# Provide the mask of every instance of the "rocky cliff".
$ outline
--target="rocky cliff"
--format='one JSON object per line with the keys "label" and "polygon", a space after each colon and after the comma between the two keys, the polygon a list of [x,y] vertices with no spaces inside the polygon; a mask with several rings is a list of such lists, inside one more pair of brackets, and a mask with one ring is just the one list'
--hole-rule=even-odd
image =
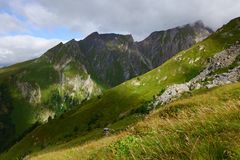
{"label": "rocky cliff", "polygon": [[139,50],[147,61],[150,62],[152,68],[158,67],[160,65],[180,51],[189,48],[196,43],[203,40],[204,39],[209,36],[212,32],[212,30],[204,26],[204,24],[200,21],[198,21],[193,24],[188,24],[181,27],[178,27],[164,31],[160,31],[154,32],[152,34],[142,41],[137,43]]}

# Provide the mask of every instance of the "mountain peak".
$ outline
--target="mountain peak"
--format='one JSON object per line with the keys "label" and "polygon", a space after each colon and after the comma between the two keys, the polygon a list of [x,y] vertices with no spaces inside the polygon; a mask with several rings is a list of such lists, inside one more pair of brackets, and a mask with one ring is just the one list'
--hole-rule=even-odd
{"label": "mountain peak", "polygon": [[109,33],[99,34],[98,32],[94,32],[92,33],[85,38],[84,40],[93,40],[100,39],[104,41],[109,41],[117,39],[121,39],[126,40],[130,42],[134,42],[134,40],[131,34],[122,35],[122,34]]}
{"label": "mountain peak", "polygon": [[83,39],[85,40],[89,40],[94,39],[98,37],[99,37],[99,33],[98,32],[94,32],[90,34],[85,38]]}
{"label": "mountain peak", "polygon": [[208,30],[209,33],[213,33],[213,31],[210,27],[206,26],[202,20],[199,20],[197,21],[190,25],[195,28],[204,29]]}
{"label": "mountain peak", "polygon": [[78,42],[74,39],[72,39],[65,44],[69,45],[70,44],[76,43]]}
{"label": "mountain peak", "polygon": [[61,48],[64,44],[61,42],[55,46],[51,48],[44,54],[42,55],[43,57],[46,53],[50,52],[55,52]]}
{"label": "mountain peak", "polygon": [[143,40],[143,41],[145,40],[149,40],[158,39],[164,35],[164,34],[169,33],[176,33],[181,30],[185,28],[190,28],[194,29],[195,28],[207,30],[211,33],[213,32],[211,28],[210,30],[210,28],[205,26],[202,20],[196,20],[198,21],[193,22],[195,23],[187,24],[173,28],[165,30],[157,31],[151,33],[148,37]]}
{"label": "mountain peak", "polygon": [[193,25],[194,26],[205,27],[205,26],[202,20],[198,20],[194,22]]}
{"label": "mountain peak", "polygon": [[130,42],[134,42],[134,40],[131,34],[124,35],[120,34],[111,33],[107,33],[105,34],[100,34],[101,39],[105,41],[118,40],[126,41]]}

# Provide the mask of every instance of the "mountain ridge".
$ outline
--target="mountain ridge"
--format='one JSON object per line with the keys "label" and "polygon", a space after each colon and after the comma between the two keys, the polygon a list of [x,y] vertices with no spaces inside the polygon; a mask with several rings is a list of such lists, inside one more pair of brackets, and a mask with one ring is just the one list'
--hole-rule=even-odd
{"label": "mountain ridge", "polygon": [[[71,43],[76,47],[71,50],[78,50],[78,55],[68,55],[78,59],[84,59],[79,63],[83,63],[91,75],[96,75],[96,73],[102,73],[106,76],[99,77],[95,77],[102,83],[111,87],[115,86],[121,83],[138,75],[145,73],[150,70],[160,65],[178,52],[184,49],[188,48],[200,40],[204,39],[212,33],[212,30],[207,27],[206,28],[202,22],[197,21],[197,22],[179,27],[174,28],[163,31],[158,31],[154,32],[142,41],[136,42],[133,38],[131,34],[124,35],[112,33],[108,33],[100,34],[97,32],[92,33],[82,40],[77,41],[75,40],[68,41],[65,45],[70,45]],[[48,55],[49,50],[44,54]],[[96,65],[92,65],[89,63],[98,64]],[[112,77],[109,81],[108,77]]]}

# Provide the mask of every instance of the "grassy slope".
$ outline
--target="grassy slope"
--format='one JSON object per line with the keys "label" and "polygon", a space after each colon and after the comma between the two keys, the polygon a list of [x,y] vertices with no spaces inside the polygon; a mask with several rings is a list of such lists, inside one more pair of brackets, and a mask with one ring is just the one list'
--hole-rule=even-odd
{"label": "grassy slope", "polygon": [[[204,41],[185,51],[181,52],[173,58],[154,70],[144,75],[126,82],[116,87],[105,92],[101,99],[94,99],[77,109],[64,115],[65,118],[58,119],[38,128],[15,145],[6,153],[2,155],[4,158],[8,159],[22,155],[32,151],[38,150],[47,145],[52,145],[77,137],[75,135],[97,128],[101,128],[116,121],[121,117],[128,114],[132,110],[140,106],[144,102],[152,99],[153,96],[157,94],[168,85],[185,82],[197,75],[205,66],[208,58],[220,51],[232,45],[240,36],[239,23],[240,25],[239,19],[235,19],[225,26],[224,26],[222,30],[214,34]],[[199,51],[199,45],[205,45],[205,51]],[[226,32],[230,33],[234,36],[224,36],[221,34]],[[189,60],[195,60],[198,58],[200,59],[192,65]],[[176,61],[175,58],[179,56],[183,57],[181,61]],[[74,128],[78,128],[78,132],[74,132]],[[36,142],[36,138],[33,137],[37,137],[37,144]]]}
{"label": "grassy slope", "polygon": [[[37,82],[40,86],[42,90],[42,100],[48,99],[47,98],[50,86],[54,84],[58,81],[57,73],[53,70],[52,66],[43,62],[35,62],[35,60],[31,60],[26,62],[25,62],[14,65],[13,66],[0,69],[0,83],[3,82],[9,85],[10,90],[13,101],[13,106],[14,108],[12,114],[12,120],[16,127],[16,136],[20,135],[21,133],[33,124],[38,120],[39,120],[39,116],[40,114],[46,111],[43,107],[37,106],[34,107],[29,104],[21,95],[21,94],[16,88],[15,82],[16,78],[21,79],[30,83],[34,83]],[[25,71],[26,73],[22,78],[16,77],[17,74],[22,72]],[[53,78],[48,78],[51,77]]]}
{"label": "grassy slope", "polygon": [[181,99],[163,107],[152,113],[144,120],[138,123],[129,129],[118,134],[107,137],[94,141],[73,147],[69,145],[68,148],[64,148],[56,150],[45,150],[41,152],[30,155],[28,159],[37,160],[50,160],[83,159],[154,159],[236,159],[240,159],[240,83],[228,85],[199,93],[195,93],[190,97]]}
{"label": "grassy slope", "polygon": [[[13,111],[12,109],[11,116],[12,122],[15,126],[15,135],[10,139],[14,139],[22,135],[26,130],[32,126],[37,122],[47,118],[53,108],[51,106],[51,98],[53,94],[58,90],[59,86],[58,87],[59,81],[59,77],[58,73],[54,70],[53,65],[48,63],[42,59],[35,59],[32,60],[16,64],[12,66],[0,69],[0,84],[3,83],[8,86],[12,99]],[[41,90],[41,104],[32,105],[25,100],[22,96],[16,85],[16,81],[20,81],[27,82],[31,84],[35,84],[36,83],[40,86]],[[85,78],[87,77],[85,72],[84,74],[82,70],[77,70],[74,63],[71,63],[64,71],[65,77],[71,77],[75,74],[81,75]],[[60,106],[55,106],[55,112],[61,112]]]}
{"label": "grassy slope", "polygon": [[[26,81],[33,83],[37,82],[40,86],[42,90],[42,99],[44,99],[49,91],[46,88],[59,81],[50,65],[46,64],[43,62],[35,62],[35,60],[31,60],[25,62],[16,64],[12,66],[0,69],[0,85],[3,84],[7,86],[11,97],[11,106],[7,106],[8,108],[12,108],[10,117],[11,118],[11,122],[14,126],[14,132],[11,137],[5,140],[6,143],[11,144],[16,139],[18,139],[24,135],[27,130],[31,130],[36,123],[43,120],[49,113],[49,109],[39,105],[33,106],[30,104],[23,98],[16,85],[16,79]],[[24,71],[25,71],[26,75],[21,77],[16,76]],[[52,79],[48,79],[51,75]]]}

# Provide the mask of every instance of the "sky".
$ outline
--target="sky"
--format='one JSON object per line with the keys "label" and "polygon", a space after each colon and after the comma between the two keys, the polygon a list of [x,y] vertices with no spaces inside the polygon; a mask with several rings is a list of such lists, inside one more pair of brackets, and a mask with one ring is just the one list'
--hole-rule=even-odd
{"label": "sky", "polygon": [[200,20],[213,29],[217,29],[232,19],[236,17],[240,16],[240,0],[0,0],[0,66],[4,66],[38,57],[52,47],[61,42],[65,42],[72,39],[82,39],[92,32],[97,31],[100,33],[109,33],[132,34],[136,41],[142,40],[152,32],[171,28]]}

